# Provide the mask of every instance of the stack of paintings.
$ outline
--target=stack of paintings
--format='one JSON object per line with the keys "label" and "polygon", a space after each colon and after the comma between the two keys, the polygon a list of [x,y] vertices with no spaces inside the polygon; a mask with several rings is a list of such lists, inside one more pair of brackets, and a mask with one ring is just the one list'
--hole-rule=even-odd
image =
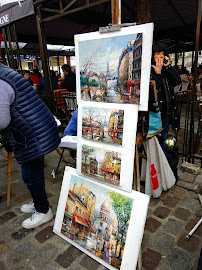
{"label": "stack of paintings", "polygon": [[[138,109],[136,105],[130,106],[123,104],[94,103],[87,101],[80,101],[78,111],[78,127],[77,156],[77,171],[78,173],[102,182],[113,185],[130,192],[132,189],[133,166],[135,143]],[[130,123],[132,118],[133,123]]]}
{"label": "stack of paintings", "polygon": [[143,234],[149,200],[148,196],[132,190],[137,121],[138,117],[138,110],[147,110],[150,74],[153,23],[123,28],[118,32],[100,34],[99,32],[75,35],[76,72],[77,88],[78,116],[77,139],[77,159],[76,169],[66,167],[54,226],[54,232],[109,269],[134,270],[136,266],[140,246]]}

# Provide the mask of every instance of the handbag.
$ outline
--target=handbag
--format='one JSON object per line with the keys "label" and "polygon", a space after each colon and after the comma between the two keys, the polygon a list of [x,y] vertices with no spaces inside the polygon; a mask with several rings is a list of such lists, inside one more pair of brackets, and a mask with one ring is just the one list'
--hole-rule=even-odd
{"label": "handbag", "polygon": [[162,128],[161,113],[159,112],[151,112],[150,110],[149,115],[149,125],[147,137],[149,138],[159,134],[162,130]]}

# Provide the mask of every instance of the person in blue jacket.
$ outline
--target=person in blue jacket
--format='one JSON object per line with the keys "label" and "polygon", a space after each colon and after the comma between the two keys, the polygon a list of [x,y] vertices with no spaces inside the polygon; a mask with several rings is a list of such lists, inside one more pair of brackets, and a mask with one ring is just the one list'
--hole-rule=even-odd
{"label": "person in blue jacket", "polygon": [[[53,219],[53,215],[48,202],[45,188],[44,169],[44,156],[57,148],[60,142],[57,125],[52,114],[33,88],[27,80],[21,75],[7,66],[0,64],[0,134],[6,144],[6,150],[14,152],[16,160],[21,166],[22,179],[31,193],[32,199],[30,203],[22,205],[21,211],[27,213],[32,213],[32,216],[22,222],[22,227],[28,229],[34,228]],[[7,149],[9,144],[9,149]]]}
{"label": "person in blue jacket", "polygon": [[64,132],[65,135],[70,136],[77,136],[77,123],[78,113],[78,109],[76,109],[73,114],[71,118],[69,123],[68,124]]}
{"label": "person in blue jacket", "polygon": [[[67,126],[64,132],[65,135],[68,136],[77,136],[77,123],[78,113],[78,109],[76,109],[73,114],[70,120],[70,121]],[[72,150],[71,153],[72,158],[75,159],[76,159],[76,150]]]}

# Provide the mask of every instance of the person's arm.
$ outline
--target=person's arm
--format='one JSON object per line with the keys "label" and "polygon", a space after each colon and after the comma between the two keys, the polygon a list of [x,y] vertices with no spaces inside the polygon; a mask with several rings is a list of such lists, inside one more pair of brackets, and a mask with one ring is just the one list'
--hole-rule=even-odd
{"label": "person's arm", "polygon": [[2,80],[0,80],[0,130],[2,130],[6,128],[9,124],[11,120],[10,107],[10,106],[14,101],[15,97],[15,93],[13,89],[9,84]]}
{"label": "person's arm", "polygon": [[180,76],[173,67],[169,65],[170,66],[168,66],[165,68],[166,76],[173,87],[177,86],[177,85],[181,84],[181,78]]}
{"label": "person's arm", "polygon": [[68,136],[77,136],[77,121],[78,113],[78,109],[76,109],[76,110],[73,114],[68,125],[67,126],[64,132],[65,135]]}

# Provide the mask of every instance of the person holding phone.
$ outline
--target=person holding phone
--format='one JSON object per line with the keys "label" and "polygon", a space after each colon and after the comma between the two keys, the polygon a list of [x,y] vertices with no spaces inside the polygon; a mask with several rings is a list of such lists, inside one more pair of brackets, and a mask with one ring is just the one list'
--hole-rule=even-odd
{"label": "person holding phone", "polygon": [[156,84],[158,100],[160,112],[161,112],[162,126],[163,129],[159,137],[159,142],[164,152],[166,147],[165,141],[168,135],[169,125],[172,124],[173,130],[177,132],[180,127],[180,116],[179,109],[176,98],[174,92],[174,87],[180,84],[181,80],[180,75],[176,71],[170,64],[170,61],[166,49],[159,46],[153,46],[152,64],[151,73],[151,79],[155,80]]}

